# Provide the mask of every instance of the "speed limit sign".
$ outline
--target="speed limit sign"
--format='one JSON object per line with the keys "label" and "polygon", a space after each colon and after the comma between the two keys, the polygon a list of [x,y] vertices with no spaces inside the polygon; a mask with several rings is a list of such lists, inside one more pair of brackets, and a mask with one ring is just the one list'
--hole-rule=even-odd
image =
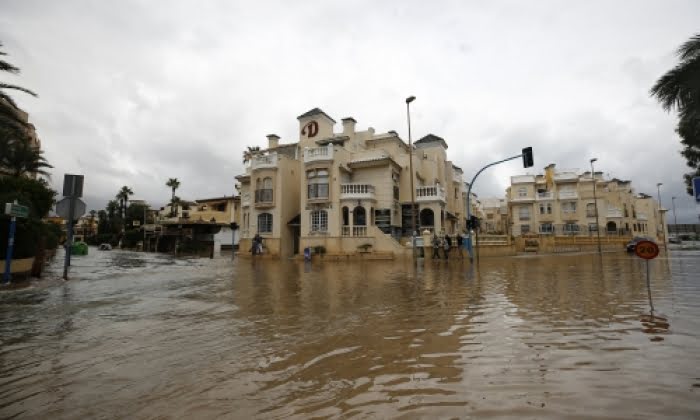
{"label": "speed limit sign", "polygon": [[659,253],[659,249],[658,245],[651,241],[645,241],[639,241],[635,247],[635,254],[639,257],[644,259],[649,260],[653,259],[657,257]]}

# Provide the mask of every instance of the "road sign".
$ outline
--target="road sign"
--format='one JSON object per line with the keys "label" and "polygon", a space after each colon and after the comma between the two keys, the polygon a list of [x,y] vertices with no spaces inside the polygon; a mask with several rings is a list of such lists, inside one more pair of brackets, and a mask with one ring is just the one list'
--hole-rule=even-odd
{"label": "road sign", "polygon": [[694,177],[692,180],[693,193],[695,200],[696,204],[700,204],[700,177]]}
{"label": "road sign", "polygon": [[5,203],[5,214],[14,217],[27,218],[29,214],[29,207],[21,205],[12,203]]}
{"label": "road sign", "polygon": [[659,248],[654,242],[650,241],[641,241],[636,244],[635,249],[635,254],[639,257],[648,260],[653,259],[657,257],[659,253]]}
{"label": "road sign", "polygon": [[[66,197],[56,203],[56,213],[61,217],[67,220],[70,218],[69,211],[70,213],[70,198]],[[86,208],[86,204],[81,200],[75,197],[75,206],[73,218],[76,219],[85,214]]]}
{"label": "road sign", "polygon": [[63,195],[67,197],[73,196],[74,197],[82,197],[83,189],[84,175],[77,175],[65,174],[64,177],[63,191]]}

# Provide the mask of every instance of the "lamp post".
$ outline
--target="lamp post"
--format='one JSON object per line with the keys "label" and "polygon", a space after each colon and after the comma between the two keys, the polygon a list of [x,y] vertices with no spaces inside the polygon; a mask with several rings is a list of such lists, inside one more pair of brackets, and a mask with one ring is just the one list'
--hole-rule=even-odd
{"label": "lamp post", "polygon": [[663,237],[663,242],[665,245],[666,241],[666,237],[664,223],[664,219],[662,209],[660,191],[660,187],[664,184],[660,183],[657,183],[657,195],[659,207],[659,215],[661,220],[661,224]]}
{"label": "lamp post", "polygon": [[597,158],[590,159],[591,169],[591,174],[593,185],[594,203],[596,223],[597,239],[597,245],[599,254],[602,254],[601,245],[600,235],[599,216],[597,202],[597,190],[596,186],[597,182],[595,177],[594,164],[597,160]]}
{"label": "lamp post", "polygon": [[409,161],[410,181],[411,197],[411,219],[413,258],[417,259],[416,246],[416,236],[415,193],[414,182],[413,159],[413,152],[411,131],[410,112],[410,103],[414,101],[417,97],[411,96],[405,99],[407,110],[408,133],[409,141],[409,152],[410,156]]}

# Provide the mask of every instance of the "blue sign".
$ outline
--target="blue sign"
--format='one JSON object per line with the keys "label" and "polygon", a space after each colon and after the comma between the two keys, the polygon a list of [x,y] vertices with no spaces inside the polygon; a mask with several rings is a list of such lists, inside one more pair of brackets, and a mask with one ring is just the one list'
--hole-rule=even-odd
{"label": "blue sign", "polygon": [[700,177],[696,177],[692,179],[693,192],[696,203],[696,204],[700,204]]}

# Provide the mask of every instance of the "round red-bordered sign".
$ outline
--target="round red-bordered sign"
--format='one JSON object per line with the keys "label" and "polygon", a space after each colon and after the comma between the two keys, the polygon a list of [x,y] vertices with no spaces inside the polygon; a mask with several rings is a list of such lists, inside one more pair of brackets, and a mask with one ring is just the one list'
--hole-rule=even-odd
{"label": "round red-bordered sign", "polygon": [[649,260],[657,257],[659,253],[659,249],[658,245],[651,241],[644,240],[637,243],[635,247],[635,253],[638,257]]}

